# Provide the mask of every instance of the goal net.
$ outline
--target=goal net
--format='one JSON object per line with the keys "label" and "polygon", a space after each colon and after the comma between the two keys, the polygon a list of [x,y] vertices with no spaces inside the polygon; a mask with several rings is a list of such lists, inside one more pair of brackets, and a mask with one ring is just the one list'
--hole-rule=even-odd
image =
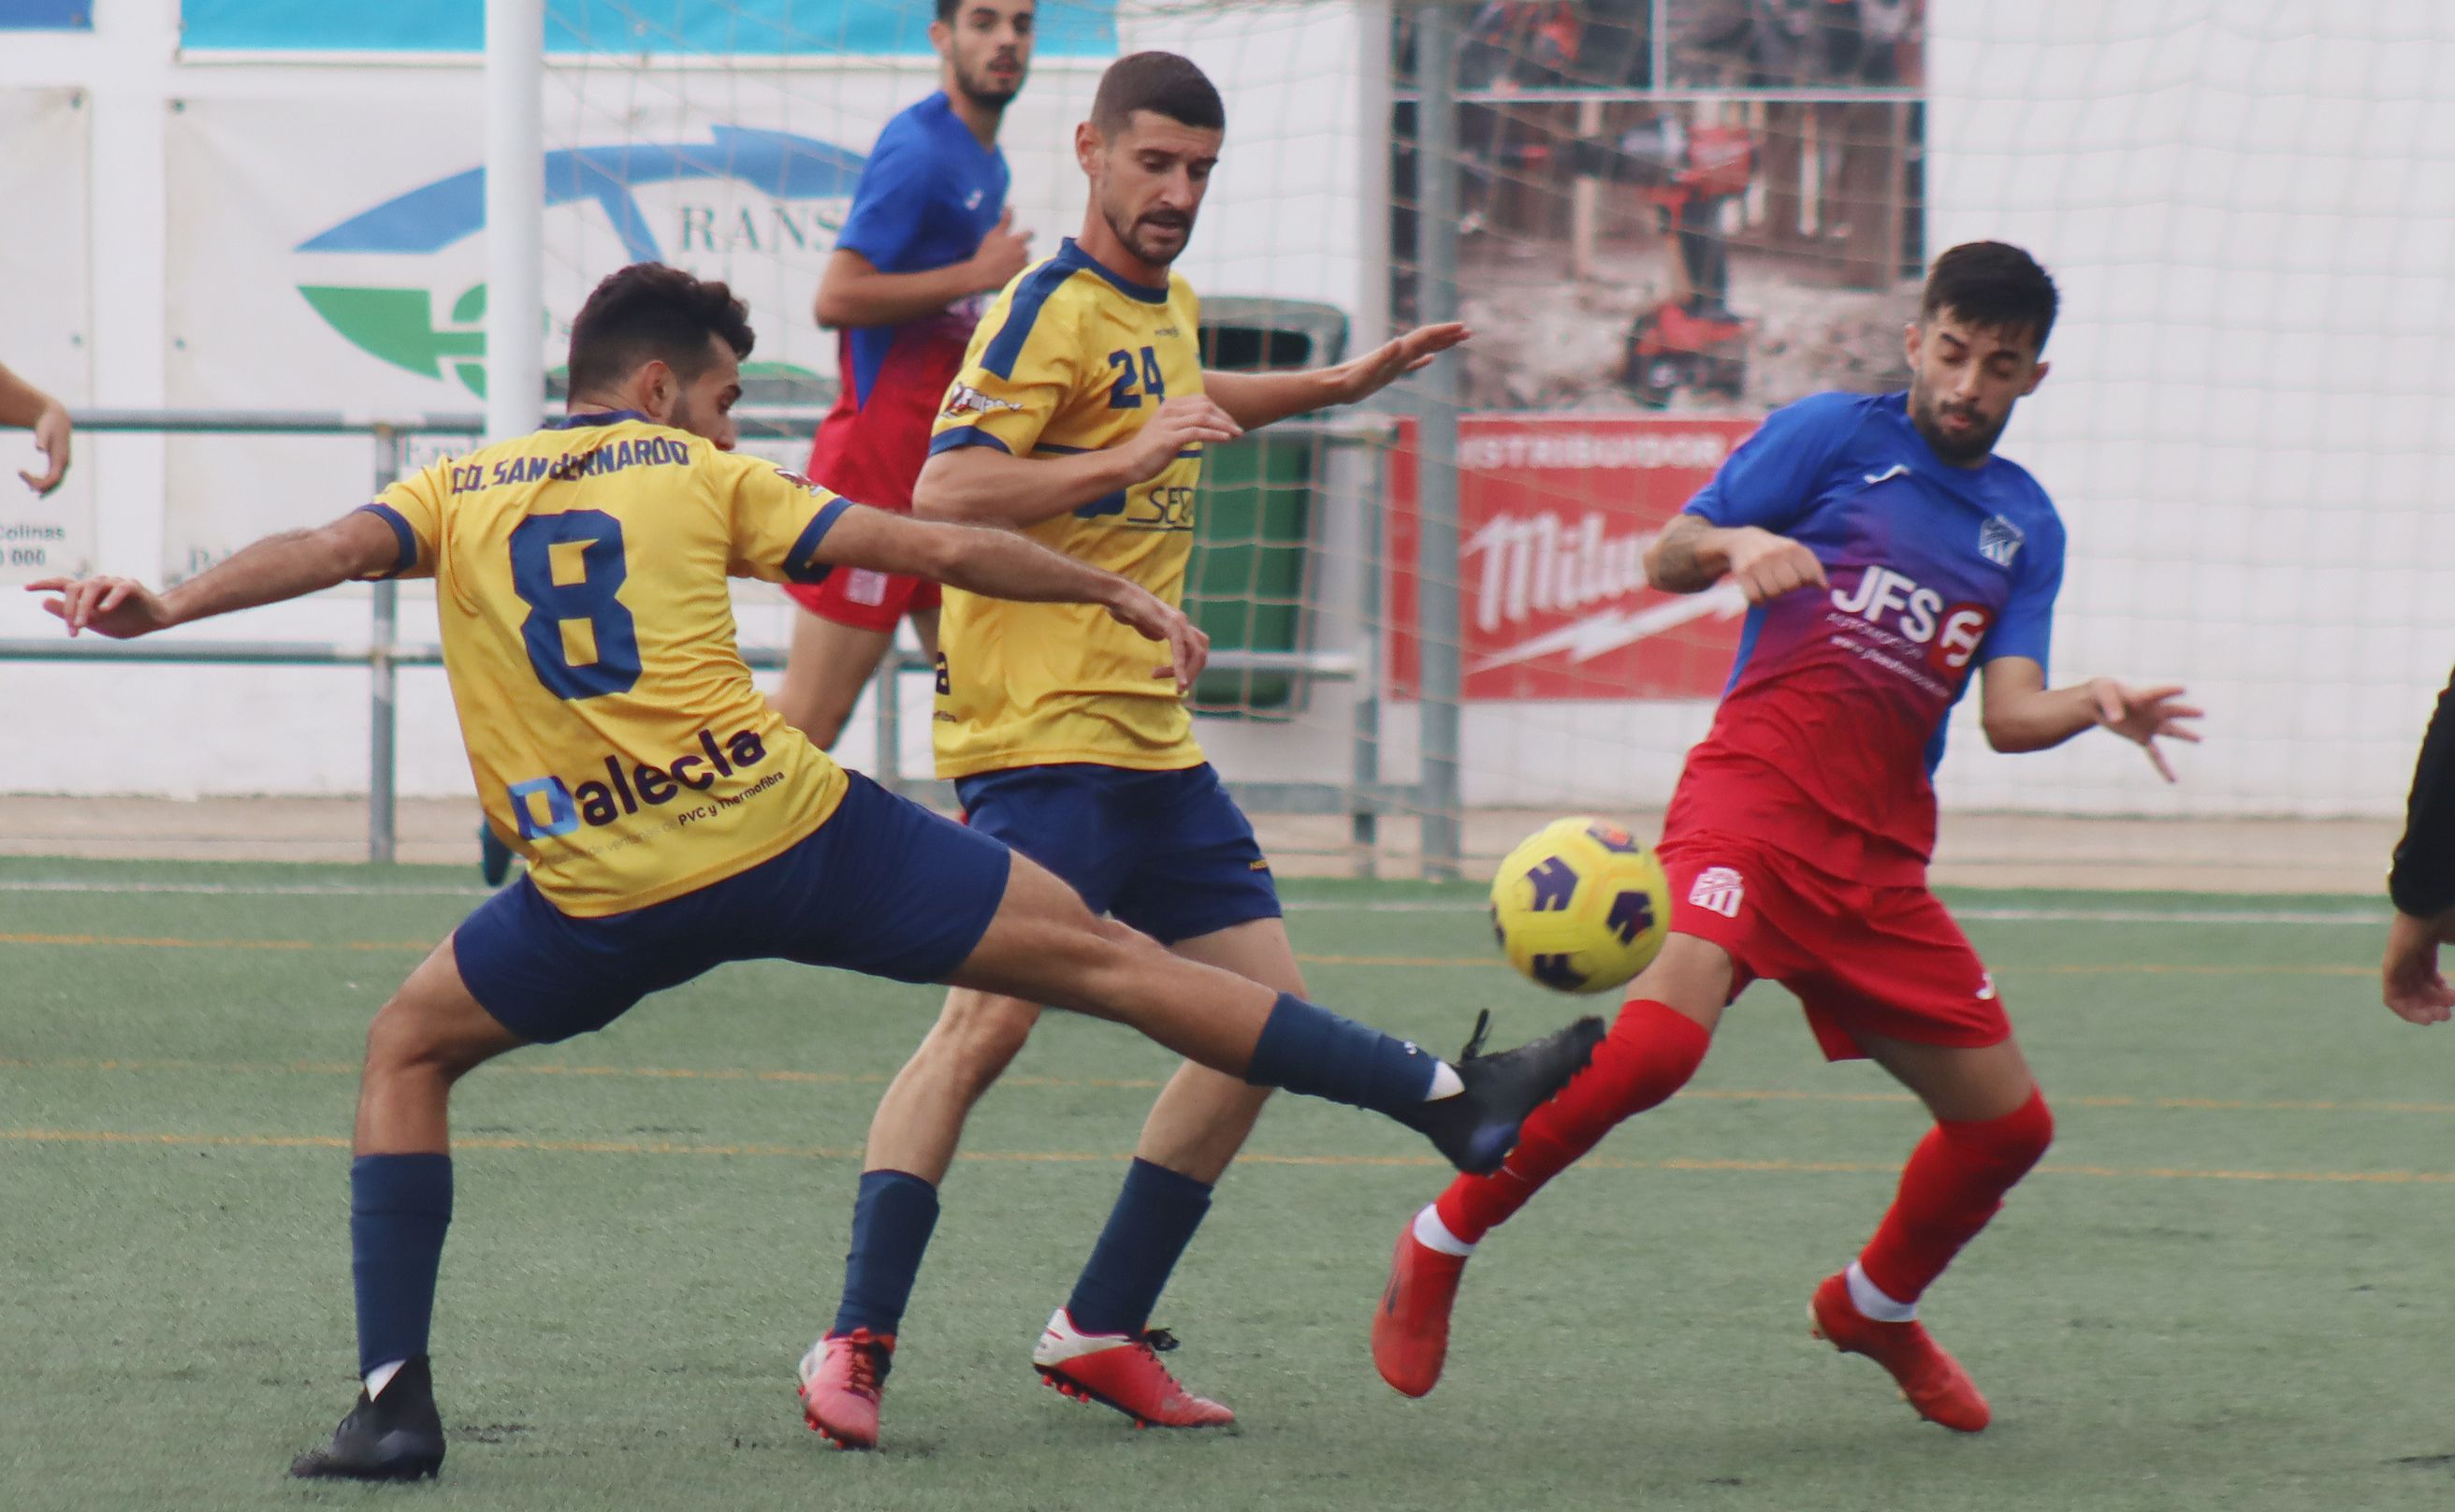
{"label": "goal net", "polygon": [[[1070,144],[1102,67],[1125,51],[1167,47],[1201,62],[1227,98],[1228,140],[1183,271],[1202,293],[1213,366],[1305,365],[1352,355],[1446,308],[1472,323],[1471,346],[1368,408],[1217,449],[1200,507],[1195,594],[1223,661],[1201,689],[1205,746],[1258,808],[1307,811],[1286,843],[1341,855],[1365,843],[1493,854],[1537,815],[1599,808],[1639,821],[1666,798],[1729,670],[1746,621],[1727,592],[1674,599],[1643,585],[1642,547],[1770,409],[1817,391],[1897,388],[1922,266],[1945,246],[1991,236],[2033,249],[2063,289],[2049,377],[2002,442],[2055,496],[2071,537],[2052,671],[2186,684],[2211,713],[2175,787],[2101,734],[2019,759],[1988,752],[1964,702],[1938,782],[1948,812],[2156,817],[2393,816],[2429,701],[2455,652],[2455,449],[2437,421],[2455,396],[2448,280],[2455,242],[2455,10],[2430,0],[2012,4],[1986,0],[1500,0],[1410,9],[1334,0],[1050,0],[1029,79],[1003,125],[1016,219],[1045,252],[1080,224],[1085,193]],[[472,161],[483,111],[473,38],[420,43],[409,72],[355,31],[261,72],[270,35],[205,89],[217,15],[289,9],[224,0],[186,7],[185,99],[171,127],[172,258],[172,402],[335,403],[389,411],[474,408],[482,378],[482,235],[402,233]],[[585,288],[616,265],[650,255],[729,279],[751,299],[759,334],[750,403],[814,416],[834,392],[837,339],[815,324],[811,300],[861,165],[884,122],[938,86],[926,0],[550,0],[546,92],[548,366]],[[886,743],[866,704],[845,746],[857,766],[927,771],[928,683],[909,672]],[[278,323],[213,285],[271,224],[296,289]],[[294,123],[344,84],[394,124],[340,149]],[[169,555],[210,561],[177,499],[201,470],[172,465]],[[251,341],[318,393],[236,383]],[[744,601],[748,639],[781,645],[793,611],[770,595]],[[220,474],[216,497],[270,497],[252,447]],[[314,28],[363,27],[358,8],[315,8]],[[805,433],[757,444],[798,463]],[[396,30],[444,5],[386,8]]]}
{"label": "goal net", "polygon": [[[1228,776],[1303,807],[1305,786],[1410,787],[1422,776],[1426,703],[1458,699],[1455,803],[1464,810],[1640,809],[1663,801],[1728,672],[1745,619],[1729,593],[1670,599],[1642,585],[1642,546],[1768,409],[1826,388],[1879,392],[1906,381],[1900,336],[1933,253],[1981,236],[2027,245],[2056,273],[2066,298],[2046,382],[2003,442],[2056,496],[2071,532],[2054,672],[2185,683],[2213,711],[2177,788],[2101,736],[2018,761],[1986,751],[1964,705],[1938,784],[1952,807],[2132,815],[2388,814],[2399,801],[2419,721],[2455,646],[2445,547],[2450,451],[2430,421],[2448,398],[2446,268],[2455,265],[2455,103],[2430,83],[2455,55],[2455,19],[2434,7],[2005,5],[1909,0],[1615,0],[1416,9],[1290,4],[1047,9],[1032,77],[1004,128],[1018,218],[1047,247],[1079,222],[1084,194],[1067,135],[1107,57],[1149,45],[1188,51],[1220,82],[1230,114],[1226,154],[1184,269],[1205,296],[1215,364],[1349,355],[1451,299],[1476,333],[1455,378],[1455,443],[1419,444],[1443,398],[1402,387],[1380,411],[1406,419],[1392,447],[1362,418],[1220,449],[1205,503],[1196,589],[1222,650],[1250,654],[1204,684],[1204,738]],[[861,153],[888,114],[937,85],[920,10],[809,13],[737,4],[718,9],[739,30],[802,27],[781,48],[641,61],[619,44],[557,68],[565,135],[649,143],[723,116]],[[830,206],[746,205],[739,183],[675,215],[671,255],[755,289],[783,365],[825,375],[833,345],[808,320]],[[607,261],[602,227],[581,220],[557,249],[574,281]],[[593,6],[634,39],[673,8]],[[925,696],[906,699],[904,767],[922,766]],[[1453,510],[1454,558],[1427,558],[1424,529]]]}

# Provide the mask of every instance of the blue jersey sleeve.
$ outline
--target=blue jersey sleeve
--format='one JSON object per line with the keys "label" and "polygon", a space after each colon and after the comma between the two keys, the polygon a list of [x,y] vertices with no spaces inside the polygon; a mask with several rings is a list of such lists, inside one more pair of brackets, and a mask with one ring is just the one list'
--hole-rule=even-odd
{"label": "blue jersey sleeve", "polygon": [[903,273],[927,271],[903,265],[903,261],[921,239],[930,209],[946,180],[925,152],[906,138],[883,142],[864,166],[850,211],[837,239],[837,248],[857,253],[881,272]]}
{"label": "blue jersey sleeve", "polygon": [[1862,398],[1850,394],[1823,394],[1810,397],[1769,414],[1762,425],[1725,460],[1711,481],[1689,501],[1684,510],[1720,527],[1755,526],[1778,532],[1796,522],[1818,492],[1825,473],[1858,421]]}
{"label": "blue jersey sleeve", "polygon": [[2022,570],[1998,620],[1989,630],[1976,659],[1979,665],[2003,657],[2023,657],[2037,662],[2041,669],[2048,668],[2053,608],[2062,580],[2064,563],[2064,537],[2059,523],[2028,542]]}

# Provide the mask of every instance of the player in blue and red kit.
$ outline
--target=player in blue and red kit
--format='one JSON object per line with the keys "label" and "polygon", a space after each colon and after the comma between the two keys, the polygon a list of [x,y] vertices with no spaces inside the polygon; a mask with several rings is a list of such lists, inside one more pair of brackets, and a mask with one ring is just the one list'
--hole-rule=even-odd
{"label": "player in blue and red kit", "polygon": [[[893,117],[875,143],[815,299],[816,319],[842,332],[839,399],[815,437],[807,474],[834,492],[881,507],[908,512],[942,399],[960,367],[984,295],[1001,289],[1029,263],[1028,235],[1013,231],[1005,202],[1010,174],[996,142],[1004,112],[1025,81],[1033,44],[1035,0],[938,0],[930,40],[943,58],[942,90]],[[784,676],[773,701],[784,717],[822,748],[834,745],[862,687],[891,646],[898,621],[910,617],[926,654],[936,655],[940,584],[920,577],[853,568],[788,591],[801,606]]]}
{"label": "player in blue and red kit", "polygon": [[1857,1259],[1816,1288],[1810,1308],[1817,1336],[1883,1364],[1924,1418],[1971,1433],[1990,1420],[1985,1399],[1916,1320],[1917,1300],[2048,1147],[2053,1123],[1981,961],[1926,883],[1937,816],[1931,774],[1942,752],[1946,715],[1981,667],[1983,729],[1998,751],[2044,750],[2100,725],[2141,745],[2169,782],[2158,737],[2196,740],[2178,687],[2133,688],[2104,678],[2049,690],[2046,671],[2052,607],[2062,576],[2064,533],[2050,500],[2024,469],[1992,452],[2015,404],[2046,376],[2039,356],[2058,309],[2054,283],[2025,252],[1998,242],[1955,247],[1937,259],[1907,342],[1911,388],[1884,397],[1822,394],[1775,412],[1653,545],[1646,565],[1654,587],[1690,594],[1731,577],[1752,605],[1734,672],[1709,736],[1691,751],[1658,848],[1672,884],[1672,934],[1588,1069],[1527,1123],[1521,1144],[1497,1175],[1457,1180],[1402,1234],[1372,1337],[1376,1366],[1395,1389],[1420,1397],[1439,1379],[1456,1288],[1473,1246],[1618,1122],[1671,1096],[1695,1073],[1725,1007],[1754,979],[1775,980],[1797,995],[1828,1058],[1871,1057],[1917,1094],[1938,1121],[1910,1157],[1895,1203]]}

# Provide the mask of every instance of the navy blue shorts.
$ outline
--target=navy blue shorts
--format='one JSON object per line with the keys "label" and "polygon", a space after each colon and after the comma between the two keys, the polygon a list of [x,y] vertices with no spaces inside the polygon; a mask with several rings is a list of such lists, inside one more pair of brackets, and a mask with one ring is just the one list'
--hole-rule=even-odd
{"label": "navy blue shorts", "polygon": [[1173,771],[1142,771],[1086,764],[1062,764],[1013,768],[959,779],[955,785],[971,828],[1033,859],[1074,888],[1094,912],[1106,913],[1167,945],[1249,921],[1281,916],[1282,909],[1253,830],[1207,764]]}
{"label": "navy blue shorts", "polygon": [[513,1032],[532,1042],[555,1042],[602,1028],[652,991],[679,985],[725,961],[778,958],[913,982],[943,982],[982,940],[1003,898],[1012,859],[1005,846],[887,792],[859,773],[847,773],[850,787],[836,812],[806,839],[758,866],[679,897],[625,912],[589,919],[565,915],[524,876],[472,912],[453,936],[460,976],[479,1004]]}

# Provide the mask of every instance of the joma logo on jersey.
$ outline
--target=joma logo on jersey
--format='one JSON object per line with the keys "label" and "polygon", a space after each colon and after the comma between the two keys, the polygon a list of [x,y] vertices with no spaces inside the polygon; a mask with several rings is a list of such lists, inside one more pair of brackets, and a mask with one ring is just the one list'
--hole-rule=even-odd
{"label": "joma logo on jersey", "polygon": [[705,728],[698,733],[699,751],[680,755],[661,766],[642,762],[626,766],[620,758],[610,753],[601,759],[606,778],[569,784],[557,775],[514,782],[506,788],[521,838],[531,840],[571,834],[583,825],[601,828],[639,811],[641,805],[660,806],[673,800],[681,790],[705,791],[719,779],[761,763],[766,753],[755,730],[743,729],[721,741]]}
{"label": "joma logo on jersey", "polygon": [[1948,606],[1940,594],[1886,566],[1868,567],[1853,589],[1833,591],[1830,601],[1836,609],[1897,633],[1916,644],[1932,646],[1928,660],[1939,670],[1958,671],[1967,665],[1982,641],[1992,618],[1986,606],[1966,603]]}

